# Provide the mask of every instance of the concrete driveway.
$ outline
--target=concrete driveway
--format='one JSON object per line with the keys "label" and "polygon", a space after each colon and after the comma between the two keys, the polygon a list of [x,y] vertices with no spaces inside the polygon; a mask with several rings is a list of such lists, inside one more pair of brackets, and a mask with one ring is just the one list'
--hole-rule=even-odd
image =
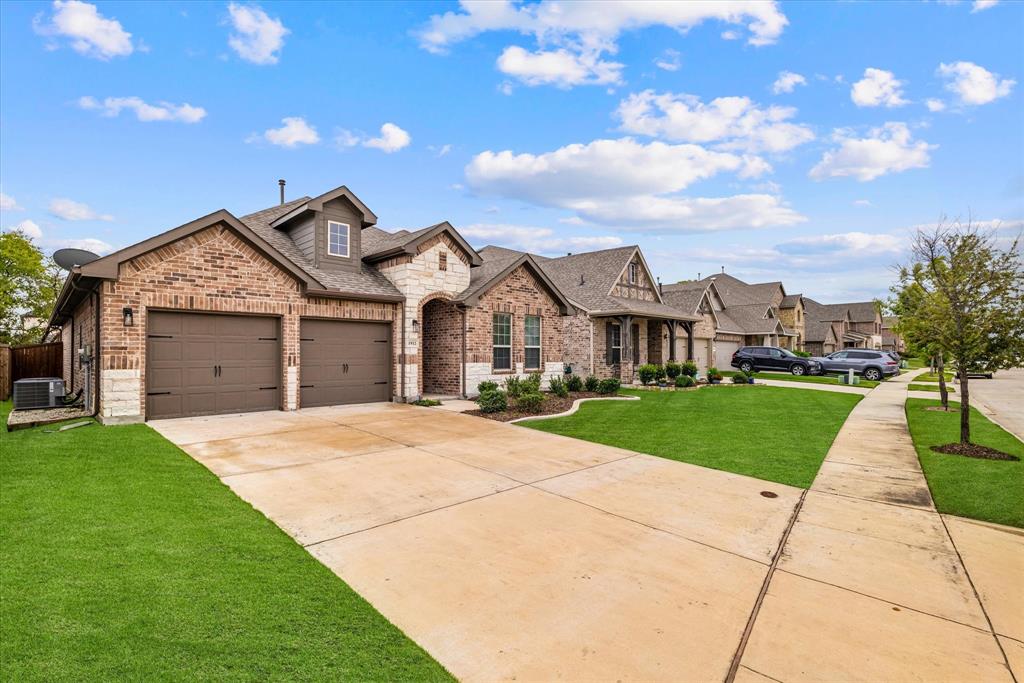
{"label": "concrete driveway", "polygon": [[227,485],[278,524],[462,680],[723,680],[727,675],[783,535],[802,493],[798,489],[445,411],[392,404],[371,405],[151,422],[152,426],[216,473]]}

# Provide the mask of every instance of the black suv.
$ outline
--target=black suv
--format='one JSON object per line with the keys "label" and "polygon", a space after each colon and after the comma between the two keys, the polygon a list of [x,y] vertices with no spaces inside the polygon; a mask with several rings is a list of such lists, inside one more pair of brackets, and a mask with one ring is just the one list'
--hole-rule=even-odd
{"label": "black suv", "polygon": [[821,364],[815,359],[802,357],[785,348],[766,346],[749,346],[741,348],[733,354],[730,365],[747,373],[757,370],[787,371],[794,375],[814,375],[822,373]]}

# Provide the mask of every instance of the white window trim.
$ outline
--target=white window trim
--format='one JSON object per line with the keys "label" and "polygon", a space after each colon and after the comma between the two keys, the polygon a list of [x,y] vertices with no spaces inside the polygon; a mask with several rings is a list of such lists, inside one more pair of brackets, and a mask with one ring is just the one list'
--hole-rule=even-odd
{"label": "white window trim", "polygon": [[[540,370],[543,366],[542,348],[543,326],[543,318],[539,315],[528,315],[524,317],[524,369],[529,370]],[[536,318],[538,322],[538,342],[535,346],[526,344],[526,320],[531,317]],[[526,350],[534,348],[538,349],[538,362],[536,367],[528,367],[526,361],[527,357]]]}
{"label": "white window trim", "polygon": [[[492,315],[492,370],[499,371],[510,371],[514,370],[514,360],[512,355],[513,329],[514,320],[511,313],[494,312]],[[494,328],[495,322],[494,318],[498,315],[507,316],[509,323],[508,327],[509,331],[509,344],[494,344]],[[494,349],[503,348],[509,349],[509,367],[499,367],[494,364],[495,358]]]}
{"label": "white window trim", "polygon": [[[344,258],[348,258],[350,255],[351,247],[350,242],[351,236],[349,224],[338,221],[328,220],[327,223],[327,250],[329,256]],[[331,244],[331,231],[333,226],[342,226],[345,228],[346,240],[346,252],[343,254],[332,251]]]}

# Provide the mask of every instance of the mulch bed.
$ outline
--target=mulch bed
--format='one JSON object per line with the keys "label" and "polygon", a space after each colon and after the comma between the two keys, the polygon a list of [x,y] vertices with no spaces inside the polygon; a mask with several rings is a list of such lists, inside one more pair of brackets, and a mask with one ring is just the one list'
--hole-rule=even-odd
{"label": "mulch bed", "polygon": [[1019,461],[1018,457],[1001,451],[984,446],[975,444],[952,443],[940,446],[932,446],[931,450],[940,453],[982,459],[1009,461]]}
{"label": "mulch bed", "polygon": [[498,421],[505,422],[524,417],[542,415],[549,415],[561,413],[570,409],[574,401],[581,398],[606,397],[598,392],[571,392],[567,398],[563,398],[550,394],[543,394],[547,397],[538,412],[526,412],[515,409],[513,399],[509,400],[510,408],[505,411],[494,413],[485,413],[479,410],[465,411],[464,414],[477,416]]}

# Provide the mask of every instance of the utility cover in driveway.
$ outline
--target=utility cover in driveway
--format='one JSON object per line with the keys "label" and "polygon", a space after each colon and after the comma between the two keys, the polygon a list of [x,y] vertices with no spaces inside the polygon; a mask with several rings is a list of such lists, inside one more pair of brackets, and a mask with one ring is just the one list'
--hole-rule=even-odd
{"label": "utility cover in driveway", "polygon": [[273,410],[280,407],[280,358],[279,323],[276,318],[267,317],[159,311],[152,311],[147,316],[146,416],[150,419]]}
{"label": "utility cover in driveway", "polygon": [[343,404],[388,401],[391,397],[391,354],[390,323],[305,319],[301,323],[300,403],[303,408]]}

